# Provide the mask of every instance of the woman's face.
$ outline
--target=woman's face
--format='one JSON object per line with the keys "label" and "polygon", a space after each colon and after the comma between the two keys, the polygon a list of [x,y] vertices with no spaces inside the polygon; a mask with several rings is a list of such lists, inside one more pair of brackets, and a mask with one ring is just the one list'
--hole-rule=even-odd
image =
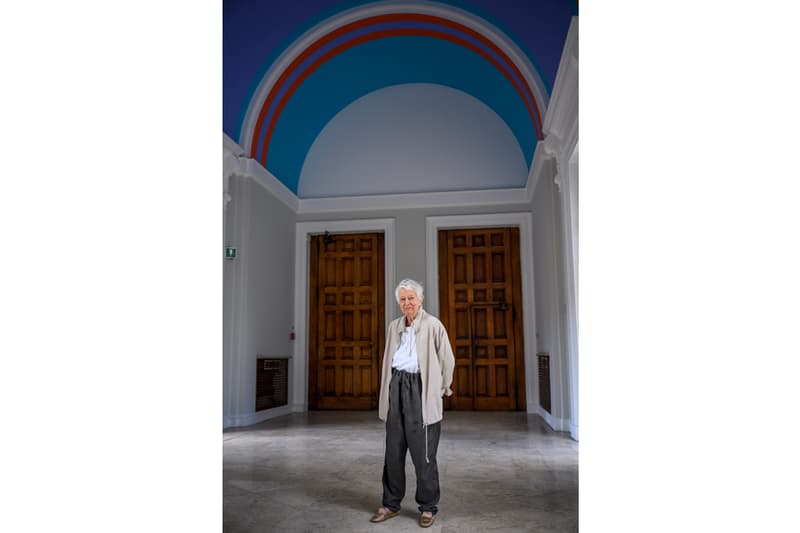
{"label": "woman's face", "polygon": [[417,295],[415,291],[402,288],[399,289],[399,305],[401,310],[406,317],[408,322],[411,322],[416,316],[421,305],[422,301]]}

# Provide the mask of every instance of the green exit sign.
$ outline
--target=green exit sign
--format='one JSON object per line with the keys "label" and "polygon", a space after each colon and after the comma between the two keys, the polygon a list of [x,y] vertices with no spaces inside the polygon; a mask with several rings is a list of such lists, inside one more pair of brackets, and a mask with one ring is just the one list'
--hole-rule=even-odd
{"label": "green exit sign", "polygon": [[237,248],[228,246],[225,251],[225,255],[226,259],[233,260],[236,256],[236,249]]}

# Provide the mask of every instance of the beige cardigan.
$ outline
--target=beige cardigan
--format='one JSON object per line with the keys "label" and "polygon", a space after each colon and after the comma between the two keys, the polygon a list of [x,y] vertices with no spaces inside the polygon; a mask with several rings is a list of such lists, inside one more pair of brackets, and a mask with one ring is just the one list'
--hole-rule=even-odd
{"label": "beige cardigan", "polygon": [[[429,425],[441,421],[443,414],[443,395],[452,396],[451,386],[455,360],[446,330],[440,321],[420,308],[413,323],[416,339],[416,346],[421,377],[423,425]],[[405,326],[405,315],[390,322],[387,333],[383,361],[378,415],[381,420],[386,421],[389,407],[389,385],[392,373],[392,360],[401,340],[401,334]]]}

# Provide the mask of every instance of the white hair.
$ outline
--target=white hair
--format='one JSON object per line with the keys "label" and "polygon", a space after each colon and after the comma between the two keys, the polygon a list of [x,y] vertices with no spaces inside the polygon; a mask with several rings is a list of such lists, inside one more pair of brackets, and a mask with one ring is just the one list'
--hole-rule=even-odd
{"label": "white hair", "polygon": [[397,302],[399,303],[399,293],[400,289],[411,290],[415,292],[420,300],[421,302],[424,298],[424,289],[422,284],[412,279],[406,278],[401,281],[398,285],[395,290],[395,294]]}

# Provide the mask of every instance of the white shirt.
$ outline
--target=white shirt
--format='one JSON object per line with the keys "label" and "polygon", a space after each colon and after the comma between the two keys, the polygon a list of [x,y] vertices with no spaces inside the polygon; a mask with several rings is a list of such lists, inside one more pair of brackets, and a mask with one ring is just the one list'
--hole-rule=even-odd
{"label": "white shirt", "polygon": [[401,342],[393,357],[392,364],[392,368],[411,373],[418,373],[419,369],[418,356],[416,348],[416,338],[413,326],[405,328],[401,335]]}

